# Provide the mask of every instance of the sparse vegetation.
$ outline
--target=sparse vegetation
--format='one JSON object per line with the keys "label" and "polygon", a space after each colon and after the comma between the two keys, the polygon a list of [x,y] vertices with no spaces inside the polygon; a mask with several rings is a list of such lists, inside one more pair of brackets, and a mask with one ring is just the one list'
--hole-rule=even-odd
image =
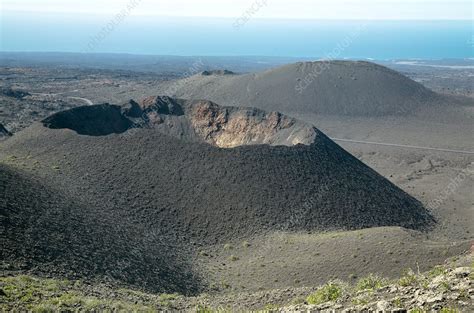
{"label": "sparse vegetation", "polygon": [[406,271],[405,271],[402,277],[398,280],[398,284],[403,287],[415,285],[418,281],[417,275],[410,269]]}
{"label": "sparse vegetation", "polygon": [[268,304],[264,307],[263,311],[266,312],[274,312],[281,308],[281,305],[275,304]]}
{"label": "sparse vegetation", "polygon": [[[187,298],[178,294],[152,294],[142,291],[122,288],[112,289],[108,286],[85,283],[79,280],[75,281],[41,278],[23,275],[12,277],[6,277],[0,278],[0,292],[3,302],[0,303],[0,312],[15,311],[44,312],[67,311],[149,312],[183,310],[193,310],[197,312],[233,312],[224,307],[216,309],[219,305],[212,301],[214,295],[202,295],[196,298]],[[417,291],[423,299],[438,297],[440,292],[446,295],[443,302],[436,302],[437,308],[444,306],[439,312],[449,313],[469,311],[470,307],[462,306],[458,308],[458,303],[450,300],[450,293],[457,295],[459,300],[468,302],[472,293],[467,289],[458,288],[470,281],[464,267],[455,274],[451,267],[445,267],[442,272],[442,276],[433,274],[441,269],[437,268],[423,274],[416,274],[409,269],[400,280],[390,281],[373,274],[361,278],[353,288],[346,287],[343,282],[333,281],[321,287],[306,297],[297,297],[287,305],[305,308],[309,305],[315,305],[315,309],[333,306],[335,302],[342,307],[352,307],[355,311],[378,307],[380,300],[387,310],[402,309],[412,313],[424,313],[433,310],[432,302],[407,302],[406,294],[412,294]],[[264,306],[265,303],[259,303],[261,312],[272,312],[277,311],[282,307],[280,295],[276,298],[270,298],[269,305]],[[211,288],[215,290],[226,289],[235,291],[236,286],[232,286],[226,281],[221,281],[218,285]],[[438,288],[421,289],[422,284],[431,285],[435,281]],[[400,281],[408,288],[396,288]],[[444,281],[453,289],[443,286]],[[389,287],[380,290],[384,286]],[[226,300],[231,301],[231,297]]]}
{"label": "sparse vegetation", "polygon": [[466,300],[470,299],[469,298],[469,294],[467,290],[466,289],[462,289],[460,290],[459,291],[459,299]]}
{"label": "sparse vegetation", "polygon": [[438,312],[443,313],[460,313],[460,311],[459,310],[455,308],[450,308],[444,307]]}
{"label": "sparse vegetation", "polygon": [[442,287],[444,291],[449,291],[451,288],[449,282],[446,280],[445,280],[441,282],[441,287]]}
{"label": "sparse vegetation", "polygon": [[116,296],[121,298],[111,298],[99,296],[95,293],[88,294],[84,289],[84,285],[79,281],[73,282],[66,280],[48,279],[22,275],[11,277],[0,277],[0,288],[4,294],[4,300],[0,305],[0,311],[4,312],[11,311],[49,312],[64,311],[112,311],[135,312],[154,312],[160,307],[169,307],[179,296],[176,294],[168,294],[154,295],[143,293],[139,291],[124,289],[119,289],[115,291]]}
{"label": "sparse vegetation", "polygon": [[434,277],[445,274],[446,273],[446,269],[444,267],[440,266],[436,266],[428,273],[429,277]]}
{"label": "sparse vegetation", "polygon": [[205,306],[199,305],[196,308],[196,313],[213,313],[213,310]]}
{"label": "sparse vegetation", "polygon": [[368,297],[356,297],[351,300],[352,303],[356,305],[367,305],[371,299]]}
{"label": "sparse vegetation", "polygon": [[402,301],[398,296],[396,299],[395,297],[392,301],[392,302],[394,306],[394,307],[399,308],[401,308],[403,304],[402,305]]}
{"label": "sparse vegetation", "polygon": [[385,285],[386,285],[387,281],[378,276],[373,274],[370,274],[366,277],[362,278],[357,282],[356,289],[360,291],[365,290],[376,290],[381,288]]}
{"label": "sparse vegetation", "polygon": [[172,304],[172,301],[176,300],[180,297],[179,296],[178,294],[162,294],[158,296],[158,301],[160,305],[168,307],[169,306]]}
{"label": "sparse vegetation", "polygon": [[[473,306],[464,301],[471,299],[472,293],[464,288],[469,285],[468,271],[463,267],[454,268],[450,267],[436,267],[430,271],[423,273],[418,270],[418,274],[410,270],[405,271],[399,280],[389,280],[372,274],[360,279],[353,288],[343,288],[341,284],[330,283],[320,288],[306,299],[306,304],[293,304],[297,307],[291,307],[289,311],[316,311],[328,309],[337,311],[343,308],[352,311],[361,311],[382,310],[390,311],[399,309],[415,313],[424,313],[439,309],[441,305],[445,305],[444,310],[438,311],[447,313],[470,311]],[[459,311],[453,303],[458,304],[464,308]],[[416,295],[408,298],[407,294]],[[333,300],[337,303],[326,303]],[[402,286],[406,288],[397,287]]]}
{"label": "sparse vegetation", "polygon": [[330,301],[334,301],[341,297],[342,293],[342,287],[339,285],[335,283],[328,283],[309,296],[308,296],[306,300],[308,304],[319,304],[324,303]]}

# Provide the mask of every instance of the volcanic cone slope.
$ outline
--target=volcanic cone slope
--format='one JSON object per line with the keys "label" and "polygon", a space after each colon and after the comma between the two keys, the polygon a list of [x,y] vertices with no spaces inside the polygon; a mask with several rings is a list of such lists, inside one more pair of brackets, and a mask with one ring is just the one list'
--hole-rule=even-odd
{"label": "volcanic cone slope", "polygon": [[[312,126],[275,112],[269,113],[249,108],[221,107],[211,102],[178,100],[164,97],[149,97],[138,103],[131,101],[123,106],[101,105],[101,112],[113,112],[101,119],[116,126],[126,120],[132,126],[121,133],[103,123],[99,128],[107,133],[99,135],[87,120],[87,127],[83,127],[84,117],[98,109],[94,106],[59,113],[18,133],[0,145],[0,159],[9,166],[2,165],[1,187],[2,236],[7,238],[2,259],[20,260],[25,267],[100,274],[130,283],[137,283],[154,288],[190,292],[198,288],[199,279],[187,265],[201,245],[221,243],[240,238],[244,239],[268,232],[280,231],[311,231],[341,229],[356,229],[378,226],[401,226],[414,229],[427,229],[434,221],[419,202],[349,154]],[[94,135],[81,135],[78,130],[85,130]]]}
{"label": "volcanic cone slope", "polygon": [[291,64],[257,73],[238,75],[194,75],[183,80],[173,81],[163,85],[158,90],[164,94],[185,98],[192,98],[207,99],[225,105],[236,105],[253,106],[266,110],[274,110],[288,114],[297,113],[301,114],[308,113],[331,115],[358,116],[410,115],[425,109],[433,110],[446,101],[444,97],[435,93],[416,82],[397,72],[377,64],[360,61],[319,61],[317,62],[303,62]]}
{"label": "volcanic cone slope", "polygon": [[181,255],[187,251],[185,247],[177,248],[175,238],[160,233],[159,229],[147,232],[142,225],[115,217],[111,211],[104,211],[99,207],[88,204],[83,198],[69,195],[67,190],[59,185],[51,186],[40,178],[13,167],[0,164],[0,238],[2,245],[0,257],[2,270],[25,270],[40,274],[64,276],[74,278],[86,278],[90,280],[111,280],[157,291],[192,293],[198,291],[200,284],[199,279],[192,272],[190,265],[186,263]]}

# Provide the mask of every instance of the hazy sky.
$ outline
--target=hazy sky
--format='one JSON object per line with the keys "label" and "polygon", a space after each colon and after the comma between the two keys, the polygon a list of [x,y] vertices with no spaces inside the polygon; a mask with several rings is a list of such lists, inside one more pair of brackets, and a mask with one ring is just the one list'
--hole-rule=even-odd
{"label": "hazy sky", "polygon": [[474,1],[470,0],[343,0],[80,0],[76,1],[54,0],[1,0],[0,4],[2,13],[6,15],[13,11],[72,13],[101,14],[113,14],[122,10],[130,3],[140,3],[133,9],[132,15],[182,16],[217,17],[239,17],[253,10],[252,16],[262,18],[291,18],[306,19],[310,18],[325,19],[456,19],[473,20]]}

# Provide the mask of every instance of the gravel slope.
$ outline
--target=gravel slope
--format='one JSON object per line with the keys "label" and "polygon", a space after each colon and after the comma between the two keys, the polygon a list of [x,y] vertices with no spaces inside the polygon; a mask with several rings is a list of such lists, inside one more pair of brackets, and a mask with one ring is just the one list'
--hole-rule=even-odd
{"label": "gravel slope", "polygon": [[113,212],[107,212],[89,204],[84,198],[77,199],[59,184],[53,187],[43,179],[12,166],[0,164],[0,239],[3,245],[0,254],[2,273],[19,270],[43,275],[85,279],[89,281],[111,281],[117,283],[139,286],[146,289],[162,292],[169,291],[185,293],[196,292],[200,287],[199,278],[191,271],[189,263],[181,256],[189,250],[182,246],[177,251],[176,241],[168,242],[165,236],[155,235],[142,238],[143,226],[132,222],[113,217]]}
{"label": "gravel slope", "polygon": [[308,113],[328,115],[361,116],[411,115],[421,113],[441,111],[445,109],[447,103],[454,103],[459,104],[460,100],[439,95],[397,72],[376,64],[362,61],[331,61],[329,62],[303,62],[287,65],[255,74],[233,75],[197,75],[181,80],[168,82],[158,87],[158,91],[163,94],[191,99],[207,99],[225,105],[236,105],[253,106],[266,110],[274,110],[289,114],[296,113]]}

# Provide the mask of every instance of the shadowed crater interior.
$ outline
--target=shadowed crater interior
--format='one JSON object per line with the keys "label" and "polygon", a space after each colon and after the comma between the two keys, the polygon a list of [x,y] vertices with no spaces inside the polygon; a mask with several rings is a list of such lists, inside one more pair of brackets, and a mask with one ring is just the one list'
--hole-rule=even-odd
{"label": "shadowed crater interior", "polygon": [[120,106],[105,104],[98,105],[95,105],[79,107],[56,113],[42,121],[44,126],[53,129],[63,129],[65,128],[73,130],[79,134],[93,136],[99,136],[108,135],[114,133],[122,133],[129,129],[134,124],[129,119],[122,114]]}

